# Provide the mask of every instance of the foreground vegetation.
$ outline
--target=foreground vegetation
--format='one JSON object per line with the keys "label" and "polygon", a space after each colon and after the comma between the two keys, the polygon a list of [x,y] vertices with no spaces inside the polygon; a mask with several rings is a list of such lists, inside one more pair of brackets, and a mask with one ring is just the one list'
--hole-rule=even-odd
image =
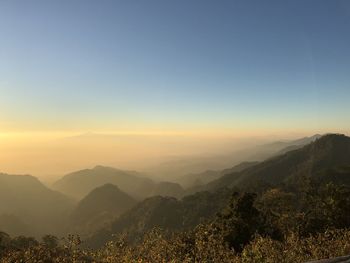
{"label": "foreground vegetation", "polygon": [[155,229],[146,235],[142,243],[135,245],[128,244],[122,237],[110,242],[104,247],[98,250],[81,249],[79,237],[71,236],[62,244],[43,242],[34,242],[29,245],[19,246],[11,243],[7,248],[2,245],[1,262],[99,262],[103,263],[126,262],[304,262],[309,260],[327,258],[350,254],[350,230],[333,230],[303,238],[293,234],[280,241],[258,235],[238,253],[226,246],[222,238],[209,226],[200,225],[193,232],[185,234],[168,235],[159,229]]}
{"label": "foreground vegetation", "polygon": [[301,262],[350,254],[350,216],[348,212],[350,207],[350,189],[343,185],[315,182],[305,177],[296,188],[285,187],[271,188],[261,193],[244,193],[232,192],[231,202],[211,220],[197,225],[194,229],[179,231],[172,231],[155,228],[149,231],[137,242],[131,240],[126,233],[119,235],[99,249],[92,250],[86,247],[77,236],[69,236],[66,240],[59,241],[53,236],[45,236],[40,243],[33,238],[23,237],[17,237],[12,239],[3,232],[1,236],[1,262]]}
{"label": "foreground vegetation", "polygon": [[[350,138],[338,135],[328,135],[304,147],[262,162],[239,173],[228,174],[208,185],[208,189],[178,200],[174,198],[155,196],[141,202],[114,220],[107,226],[85,237],[83,243],[78,236],[71,235],[62,241],[48,234],[39,242],[33,238],[21,236],[12,238],[5,233],[0,234],[0,262],[163,262],[302,262],[350,254],[350,159]],[[93,212],[84,218],[90,219],[97,207],[105,211],[104,205],[117,206],[119,198],[111,198],[105,187],[101,187],[103,195],[100,194],[91,199],[103,201],[89,203],[83,210]],[[119,191],[113,186],[109,186],[113,193],[119,196]],[[88,226],[96,226],[93,222]]]}

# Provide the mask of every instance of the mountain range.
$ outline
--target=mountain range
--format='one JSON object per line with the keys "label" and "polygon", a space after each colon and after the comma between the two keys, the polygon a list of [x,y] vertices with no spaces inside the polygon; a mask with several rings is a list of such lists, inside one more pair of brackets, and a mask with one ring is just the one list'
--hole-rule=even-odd
{"label": "mountain range", "polygon": [[142,198],[148,195],[154,186],[154,182],[150,179],[143,177],[139,173],[132,171],[125,171],[114,168],[101,166],[97,166],[92,169],[86,169],[70,173],[54,183],[52,187],[56,190],[61,192],[78,200],[82,199],[86,195],[95,188],[103,185],[109,183],[116,185],[123,191],[129,194],[135,198]]}
{"label": "mountain range", "polygon": [[92,169],[85,169],[68,174],[53,184],[52,188],[78,200],[82,199],[86,195],[95,188],[109,183],[118,186],[119,189],[138,200],[142,200],[147,197],[154,195],[168,195],[177,197],[183,195],[183,190],[181,186],[175,183],[165,182],[156,182],[139,173],[132,171],[126,171],[110,167],[101,166],[97,166]]}
{"label": "mountain range", "polygon": [[245,191],[250,190],[259,191],[280,186],[292,188],[297,186],[299,181],[305,178],[311,178],[319,181],[350,185],[350,138],[340,134],[330,134],[321,137],[302,147],[251,165],[242,170],[229,173],[197,189],[195,194],[185,196],[181,201],[172,198],[154,197],[145,200],[115,220],[106,228],[102,229],[87,239],[87,243],[91,246],[96,247],[100,246],[110,239],[113,234],[119,234],[125,231],[136,238],[156,226],[173,230],[187,229],[197,224],[202,220],[209,219],[227,205],[228,200],[234,191]]}
{"label": "mountain range", "polygon": [[93,190],[79,202],[73,211],[70,217],[70,229],[80,234],[87,232],[91,232],[95,229],[101,228],[105,223],[119,216],[134,206],[137,202],[134,198],[123,192],[116,186],[111,184],[105,184],[105,185],[98,187]]}
{"label": "mountain range", "polygon": [[348,166],[350,165],[350,138],[344,135],[336,134],[329,134],[317,139],[312,143],[306,145],[301,148],[287,152],[269,159],[246,169],[241,172],[236,172],[228,174],[204,186],[201,190],[214,190],[223,187],[237,187],[244,188],[259,184],[272,185],[285,183],[286,184],[291,184],[303,176],[320,178],[326,169]]}
{"label": "mountain range", "polygon": [[57,234],[61,232],[65,224],[65,220],[74,207],[74,202],[63,194],[52,190],[43,185],[37,178],[29,175],[18,175],[0,174],[0,229],[11,234],[25,234],[37,236],[47,233]]}
{"label": "mountain range", "polygon": [[93,248],[99,247],[112,239],[115,234],[127,233],[132,242],[136,242],[145,233],[155,227],[175,231],[179,231],[185,229],[190,229],[201,223],[213,218],[219,211],[225,207],[231,196],[231,191],[227,189],[219,189],[221,190],[213,193],[207,192],[199,192],[193,195],[187,196],[181,200],[171,197],[154,196],[146,199],[113,221],[107,226],[94,233],[85,240],[86,245]]}
{"label": "mountain range", "polygon": [[184,187],[188,187],[192,183],[196,181],[196,179],[184,179],[187,178],[197,178],[196,174],[202,174],[204,171],[209,170],[206,175],[204,174],[205,179],[197,182],[201,183],[205,183],[213,178],[216,179],[220,171],[239,164],[243,162],[252,162],[263,161],[268,158],[275,156],[293,149],[297,149],[307,144],[312,142],[321,137],[320,133],[312,136],[300,138],[295,140],[288,140],[276,141],[271,143],[253,144],[255,146],[251,146],[225,153],[207,156],[193,156],[174,158],[160,164],[147,171],[151,174],[163,178],[165,174],[168,180],[182,184]]}
{"label": "mountain range", "polygon": [[226,205],[233,190],[258,192],[270,187],[282,185],[291,189],[298,186],[299,181],[306,177],[312,178],[319,181],[350,185],[350,137],[338,134],[330,134],[319,137],[318,135],[291,142],[276,142],[262,148],[274,149],[274,154],[265,160],[258,162],[245,162],[227,169],[194,174],[181,180],[195,186],[184,190],[178,183],[168,182],[157,182],[135,172],[100,166],[71,173],[65,176],[54,184],[54,190],[49,189],[33,176],[0,174],[0,229],[14,235],[29,235],[38,236],[49,233],[63,235],[71,231],[87,236],[88,243],[92,246],[98,246],[115,234],[127,231],[136,237],[156,226],[177,230],[190,229],[200,222],[211,218]]}
{"label": "mountain range", "polygon": [[175,180],[184,187],[187,188],[199,187],[217,179],[223,176],[223,175],[235,172],[239,172],[245,169],[258,163],[259,162],[243,162],[237,165],[236,165],[231,168],[220,170],[208,170],[204,172],[193,174],[188,174],[177,179]]}

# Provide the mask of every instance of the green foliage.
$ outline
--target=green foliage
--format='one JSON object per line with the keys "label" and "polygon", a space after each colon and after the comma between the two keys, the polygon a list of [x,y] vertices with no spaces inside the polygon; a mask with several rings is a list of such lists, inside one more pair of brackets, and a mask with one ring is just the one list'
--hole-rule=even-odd
{"label": "green foliage", "polygon": [[236,251],[240,252],[247,243],[250,242],[255,233],[261,233],[261,234],[265,231],[264,228],[265,223],[261,213],[254,205],[257,195],[253,193],[245,193],[239,196],[236,192],[228,206],[218,217],[215,223],[217,227],[222,233],[224,239],[227,243],[229,247],[231,247]]}
{"label": "green foliage", "polygon": [[311,260],[330,258],[350,254],[350,230],[342,230],[330,231],[326,231],[306,238],[300,238],[299,236],[292,234],[287,237],[284,242],[277,241],[270,238],[265,238],[258,236],[248,245],[244,249],[241,255],[241,262],[254,263],[267,262],[272,263],[279,262],[283,263],[296,262],[305,262]]}
{"label": "green foliage", "polygon": [[46,235],[42,237],[42,243],[49,248],[56,248],[58,246],[59,242],[58,238],[56,236],[50,235]]}
{"label": "green foliage", "polygon": [[11,241],[11,247],[13,247],[17,249],[25,249],[34,246],[38,244],[38,241],[37,241],[32,237],[19,236],[14,238]]}
{"label": "green foliage", "polygon": [[311,188],[306,194],[306,208],[305,215],[301,224],[301,234],[306,235],[310,233],[314,233],[321,232],[330,227],[335,228],[342,228],[350,226],[350,215],[344,211],[349,211],[350,207],[350,188],[345,186],[338,186],[331,183],[319,186],[316,188]]}
{"label": "green foliage", "polygon": [[192,231],[177,234],[164,232],[160,229],[154,229],[145,235],[141,243],[137,244],[129,244],[124,236],[120,236],[106,244],[103,248],[94,251],[80,248],[81,240],[75,236],[69,236],[63,246],[49,247],[44,244],[36,243],[18,249],[10,248],[0,258],[0,263],[15,262],[78,262],[85,263],[92,262],[109,263],[120,262],[124,263],[135,262],[212,262],[272,263],[278,262],[285,263],[304,262],[310,260],[329,258],[350,254],[350,230],[345,229],[335,230],[330,230],[303,238],[291,233],[284,241],[279,241],[258,235],[244,247],[241,253],[234,252],[226,245],[222,236],[212,224],[201,224]]}

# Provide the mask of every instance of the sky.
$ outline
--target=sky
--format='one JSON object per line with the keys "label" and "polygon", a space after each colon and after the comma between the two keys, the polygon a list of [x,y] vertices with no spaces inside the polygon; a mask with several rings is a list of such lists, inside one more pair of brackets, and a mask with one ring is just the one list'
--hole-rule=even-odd
{"label": "sky", "polygon": [[188,0],[164,1],[147,0],[93,1],[87,0],[33,1],[1,0],[0,8],[0,143],[12,145],[21,133],[24,144],[33,141],[34,136],[42,138],[48,136],[64,137],[83,133],[126,134],[174,136],[186,135],[197,136],[205,134],[219,136],[257,136],[279,134],[306,134],[350,131],[350,89],[349,85],[350,67],[350,2],[337,0],[243,1]]}

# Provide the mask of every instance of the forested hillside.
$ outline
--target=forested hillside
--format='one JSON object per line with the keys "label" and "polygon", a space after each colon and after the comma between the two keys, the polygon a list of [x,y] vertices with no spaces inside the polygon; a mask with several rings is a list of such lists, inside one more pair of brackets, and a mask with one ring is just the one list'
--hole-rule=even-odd
{"label": "forested hillside", "polygon": [[[28,237],[11,237],[3,233],[1,239],[2,263],[31,257],[40,260],[53,258],[58,262],[74,257],[83,262],[223,262],[301,262],[350,254],[350,170],[350,137],[330,133],[299,149],[293,150],[259,163],[251,165],[240,171],[225,175],[205,186],[208,191],[202,191],[186,196],[179,200],[173,197],[156,196],[148,198],[138,203],[116,186],[108,184],[94,190],[79,203],[71,218],[74,222],[84,222],[87,218],[92,230],[81,238],[73,236],[61,241],[52,236],[47,236],[40,242]],[[117,216],[101,226],[99,220],[108,212]]]}
{"label": "forested hillside", "polygon": [[[314,142],[299,149],[290,151],[281,155],[271,158],[247,169],[241,172],[227,174],[220,178],[204,186],[201,190],[209,190],[218,189],[222,187],[239,187],[245,189],[260,190],[260,188],[268,187],[272,185],[283,184],[294,185],[301,177],[322,177],[327,169],[349,166],[350,162],[350,138],[343,135],[331,134],[322,137]],[[342,180],[348,180],[345,176]]]}
{"label": "forested hillside", "polygon": [[105,184],[105,185],[98,187],[93,190],[77,204],[77,205],[70,216],[69,225],[69,230],[82,235],[91,233],[104,226],[105,224],[119,216],[134,206],[137,202],[136,200],[120,190],[117,186],[110,184]]}

